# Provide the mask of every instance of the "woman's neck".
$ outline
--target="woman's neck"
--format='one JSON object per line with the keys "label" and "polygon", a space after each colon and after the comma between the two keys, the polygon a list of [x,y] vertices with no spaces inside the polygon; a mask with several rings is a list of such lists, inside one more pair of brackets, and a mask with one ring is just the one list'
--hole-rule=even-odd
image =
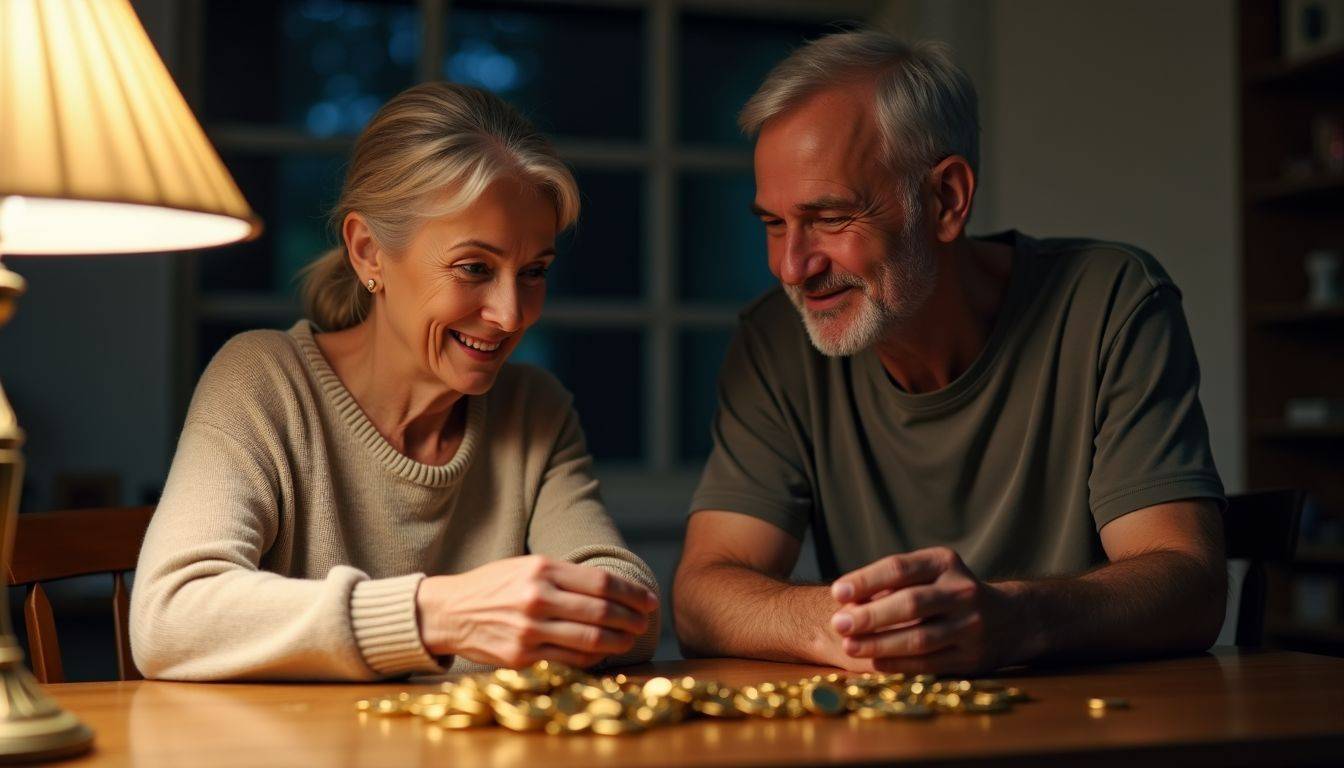
{"label": "woman's neck", "polygon": [[448,389],[440,382],[427,376],[411,361],[400,343],[371,317],[356,325],[337,332],[315,334],[315,341],[334,372],[381,435],[398,451],[419,462],[436,466],[448,463],[456,452],[465,431],[466,399],[461,393]]}

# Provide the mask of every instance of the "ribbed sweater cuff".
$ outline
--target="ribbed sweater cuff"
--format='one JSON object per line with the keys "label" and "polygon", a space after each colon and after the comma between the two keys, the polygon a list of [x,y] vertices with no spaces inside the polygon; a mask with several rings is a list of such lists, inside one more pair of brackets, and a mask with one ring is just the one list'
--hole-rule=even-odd
{"label": "ribbed sweater cuff", "polygon": [[359,649],[366,663],[380,676],[391,677],[417,672],[439,675],[445,671],[426,650],[420,638],[416,612],[416,593],[424,574],[418,574],[357,582],[351,594],[350,609],[353,632]]}

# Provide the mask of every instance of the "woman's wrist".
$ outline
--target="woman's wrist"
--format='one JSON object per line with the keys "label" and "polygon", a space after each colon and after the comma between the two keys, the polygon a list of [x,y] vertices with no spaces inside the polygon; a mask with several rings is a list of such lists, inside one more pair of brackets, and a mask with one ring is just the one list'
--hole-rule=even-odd
{"label": "woman's wrist", "polygon": [[454,576],[426,576],[419,584],[415,599],[417,624],[422,644],[432,656],[443,657],[455,655],[458,644],[448,619],[444,598],[452,591],[448,585]]}

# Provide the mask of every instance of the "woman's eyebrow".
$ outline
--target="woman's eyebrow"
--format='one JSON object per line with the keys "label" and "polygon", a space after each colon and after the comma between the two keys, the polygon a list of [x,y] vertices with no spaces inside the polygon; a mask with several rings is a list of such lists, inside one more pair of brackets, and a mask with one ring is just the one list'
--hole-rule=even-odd
{"label": "woman's eyebrow", "polygon": [[478,239],[468,239],[457,242],[448,250],[456,250],[467,247],[472,247],[484,250],[498,256],[502,256],[504,252],[502,248]]}
{"label": "woman's eyebrow", "polygon": [[[505,253],[503,249],[485,241],[477,239],[467,239],[458,242],[448,249],[451,251],[469,247],[484,250],[496,256],[503,257]],[[557,252],[553,246],[542,249],[532,258],[543,258],[549,256],[556,256]]]}

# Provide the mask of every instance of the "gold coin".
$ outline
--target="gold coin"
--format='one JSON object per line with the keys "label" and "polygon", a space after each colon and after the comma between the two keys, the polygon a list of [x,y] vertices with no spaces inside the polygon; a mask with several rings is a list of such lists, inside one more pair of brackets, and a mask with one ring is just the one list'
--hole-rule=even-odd
{"label": "gold coin", "polygon": [[840,688],[830,683],[808,684],[803,690],[802,703],[806,709],[816,714],[827,716],[834,716],[847,710],[848,698]]}
{"label": "gold coin", "polygon": [[431,721],[435,721],[440,719],[451,712],[450,708],[445,704],[430,704],[419,707],[415,714],[424,719]]}
{"label": "gold coin", "polygon": [[444,728],[451,729],[462,729],[474,727],[485,724],[471,715],[460,713],[455,713],[446,715],[437,721],[437,725]]}
{"label": "gold coin", "polygon": [[684,703],[689,703],[704,692],[707,685],[690,676],[684,676],[673,682],[675,683],[669,693],[670,697]]}
{"label": "gold coin", "polygon": [[398,698],[382,698],[373,702],[373,709],[378,715],[387,716],[410,715],[405,702]]}
{"label": "gold coin", "polygon": [[646,682],[643,686],[642,691],[643,698],[660,698],[668,696],[673,691],[674,683],[669,678],[663,677],[655,677]]}
{"label": "gold coin", "polygon": [[964,711],[968,713],[996,713],[1008,711],[1013,707],[1004,692],[993,692],[977,691],[967,700],[963,700]]}
{"label": "gold coin", "polygon": [[633,720],[613,718],[595,718],[590,727],[593,733],[606,736],[616,736],[640,732],[644,730],[644,726]]}
{"label": "gold coin", "polygon": [[496,721],[501,725],[515,731],[530,731],[543,729],[548,720],[545,718],[531,717],[521,713],[500,711],[496,710]]}
{"label": "gold coin", "polygon": [[590,702],[587,706],[588,713],[598,718],[619,718],[624,714],[625,708],[623,704],[618,700],[611,698],[602,698]]}

